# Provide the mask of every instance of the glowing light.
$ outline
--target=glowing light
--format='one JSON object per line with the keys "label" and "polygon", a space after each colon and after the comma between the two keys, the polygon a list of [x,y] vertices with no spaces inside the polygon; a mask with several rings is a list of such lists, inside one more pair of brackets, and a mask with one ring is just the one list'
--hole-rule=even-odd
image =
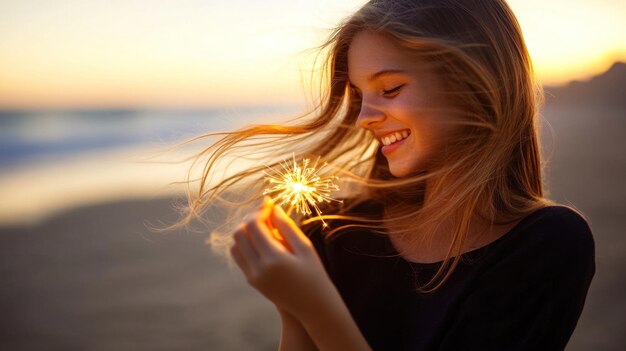
{"label": "glowing light", "polygon": [[[269,195],[278,205],[289,204],[288,215],[294,207],[296,212],[306,215],[311,215],[315,211],[319,217],[322,213],[317,203],[334,201],[342,202],[331,197],[331,192],[339,189],[334,181],[339,178],[335,176],[320,176],[318,173],[328,164],[324,163],[318,170],[319,156],[314,164],[310,167],[310,160],[305,158],[300,166],[296,161],[294,154],[291,162],[284,161],[281,165],[283,168],[278,170],[274,168],[267,166],[274,174],[263,171],[266,175],[265,179],[273,186],[263,191],[263,195]],[[327,227],[327,225],[322,218],[323,227]]]}

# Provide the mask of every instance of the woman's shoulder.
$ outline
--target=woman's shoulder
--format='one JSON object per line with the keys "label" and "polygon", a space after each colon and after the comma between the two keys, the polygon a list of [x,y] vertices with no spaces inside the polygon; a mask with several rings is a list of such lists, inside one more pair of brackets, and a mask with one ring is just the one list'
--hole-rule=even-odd
{"label": "woman's shoulder", "polygon": [[554,204],[536,210],[525,218],[520,224],[514,239],[509,243],[514,246],[513,251],[520,255],[527,255],[535,260],[544,260],[552,262],[571,263],[593,260],[595,255],[595,245],[593,236],[587,217],[580,211],[567,205]]}
{"label": "woman's shoulder", "polygon": [[593,241],[593,235],[589,223],[590,221],[586,215],[582,212],[573,207],[559,204],[554,204],[543,207],[535,211],[528,216],[528,220],[526,224],[526,229],[535,233],[536,238],[540,240],[561,241],[567,239],[568,242],[584,241]]}
{"label": "woman's shoulder", "polygon": [[581,212],[571,207],[557,204],[543,207],[536,210],[527,216],[509,233],[492,245],[485,246],[489,252],[485,256],[477,255],[481,264],[477,265],[477,271],[482,273],[480,279],[484,279],[481,284],[486,284],[485,280],[499,284],[504,281],[508,282],[509,277],[516,277],[520,280],[519,284],[536,284],[550,282],[568,282],[575,285],[582,280],[589,281],[595,272],[595,245],[593,236],[586,218]]}

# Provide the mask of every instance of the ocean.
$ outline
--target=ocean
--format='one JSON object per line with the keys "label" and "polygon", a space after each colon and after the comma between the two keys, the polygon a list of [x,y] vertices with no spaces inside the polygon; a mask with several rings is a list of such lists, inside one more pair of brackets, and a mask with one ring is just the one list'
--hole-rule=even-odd
{"label": "ocean", "polygon": [[76,156],[95,151],[116,150],[141,146],[163,147],[208,132],[231,130],[247,123],[256,123],[273,116],[283,116],[296,111],[295,106],[266,106],[264,107],[251,107],[211,109],[109,109],[13,111],[0,111],[0,172],[26,165],[44,161],[50,158],[61,159],[69,161]]}
{"label": "ocean", "polygon": [[206,133],[233,130],[248,124],[279,123],[300,113],[297,106],[266,106],[256,107],[201,109],[108,109],[92,110],[0,111],[0,221],[0,225],[34,223],[63,211],[82,206],[125,199],[152,199],[171,196],[184,191],[184,182],[189,170],[189,163],[180,160],[192,156],[202,147],[207,147],[212,140],[202,139],[188,146],[171,151],[177,144]]}

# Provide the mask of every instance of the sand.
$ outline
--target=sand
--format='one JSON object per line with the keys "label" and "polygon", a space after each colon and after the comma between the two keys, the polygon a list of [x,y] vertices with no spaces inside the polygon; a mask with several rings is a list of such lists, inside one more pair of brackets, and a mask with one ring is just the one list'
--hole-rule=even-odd
{"label": "sand", "polygon": [[274,350],[278,348],[279,318],[273,305],[245,283],[245,279],[237,269],[231,270],[204,245],[205,235],[188,233],[157,234],[146,228],[144,220],[156,224],[161,220],[175,220],[169,199],[148,201],[133,201],[104,204],[72,210],[34,228],[5,228],[0,231],[0,312],[0,349],[5,350]]}

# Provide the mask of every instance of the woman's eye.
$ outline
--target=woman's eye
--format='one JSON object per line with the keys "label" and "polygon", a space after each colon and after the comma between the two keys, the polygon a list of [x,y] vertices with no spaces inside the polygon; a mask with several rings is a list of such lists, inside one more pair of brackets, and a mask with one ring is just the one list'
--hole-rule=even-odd
{"label": "woman's eye", "polygon": [[398,91],[400,91],[398,90],[404,86],[405,85],[401,85],[389,90],[383,90],[383,95],[390,95]]}

